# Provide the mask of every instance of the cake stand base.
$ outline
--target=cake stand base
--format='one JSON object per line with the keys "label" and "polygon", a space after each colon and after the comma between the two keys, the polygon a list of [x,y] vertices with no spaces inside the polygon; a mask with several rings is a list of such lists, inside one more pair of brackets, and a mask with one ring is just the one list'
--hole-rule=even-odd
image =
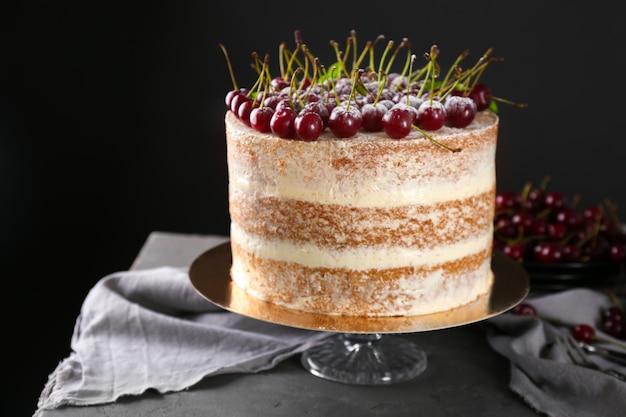
{"label": "cake stand base", "polygon": [[342,383],[361,385],[382,385],[398,383],[415,378],[427,368],[427,360],[425,352],[416,345],[398,336],[375,334],[338,334],[330,337],[321,344],[307,350],[301,355],[301,363],[309,372],[318,377]]}

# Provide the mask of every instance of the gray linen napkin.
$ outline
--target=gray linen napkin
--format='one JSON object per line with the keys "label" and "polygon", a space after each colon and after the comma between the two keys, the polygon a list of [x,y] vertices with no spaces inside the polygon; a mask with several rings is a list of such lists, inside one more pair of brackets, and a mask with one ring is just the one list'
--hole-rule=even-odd
{"label": "gray linen napkin", "polygon": [[118,272],[102,278],[87,295],[76,323],[71,342],[72,354],[60,363],[50,376],[38,402],[38,410],[51,409],[64,405],[87,405],[109,403],[125,395],[139,395],[150,388],[162,393],[177,391],[190,387],[206,376],[227,373],[253,373],[271,368],[281,361],[308,348],[329,335],[328,333],[298,329],[260,321],[222,310],[199,295],[191,285],[186,268],[162,267],[151,269]]}
{"label": "gray linen napkin", "polygon": [[[539,317],[521,316],[506,313],[487,320],[489,325],[488,340],[493,349],[509,359],[511,364],[510,388],[519,395],[535,410],[551,417],[599,417],[626,416],[626,384],[613,377],[597,371],[572,365],[561,350],[554,343],[557,334],[570,331],[568,327],[578,324],[589,324],[598,330],[602,309],[610,305],[610,299],[606,294],[588,289],[579,288],[548,295],[529,298],[524,301],[534,305]],[[589,354],[592,360],[602,367],[610,367],[626,374],[626,367]],[[562,321],[558,325],[541,317],[547,317]],[[597,330],[598,336],[618,341],[609,336]],[[620,348],[610,344],[606,344],[615,350]]]}

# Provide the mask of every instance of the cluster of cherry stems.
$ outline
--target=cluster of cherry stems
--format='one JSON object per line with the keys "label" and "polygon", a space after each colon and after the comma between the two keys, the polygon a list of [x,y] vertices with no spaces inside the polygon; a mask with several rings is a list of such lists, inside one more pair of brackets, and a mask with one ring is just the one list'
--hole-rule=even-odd
{"label": "cluster of cherry stems", "polygon": [[303,89],[294,92],[288,81],[279,77],[272,79],[272,88],[261,92],[253,99],[248,90],[242,88],[229,91],[226,96],[226,105],[242,122],[260,132],[271,132],[282,138],[315,141],[327,128],[338,138],[351,138],[361,130],[368,132],[385,132],[389,138],[400,139],[405,137],[414,129],[428,136],[424,131],[435,131],[444,126],[463,128],[473,121],[477,112],[489,108],[492,98],[490,87],[480,82],[464,93],[460,90],[452,91],[442,100],[427,93],[421,94],[419,84],[406,89],[407,78],[393,72],[387,78],[386,85],[381,88],[378,81],[372,81],[363,76],[362,82],[369,93],[357,95],[350,78],[341,78],[331,87],[303,85]]}

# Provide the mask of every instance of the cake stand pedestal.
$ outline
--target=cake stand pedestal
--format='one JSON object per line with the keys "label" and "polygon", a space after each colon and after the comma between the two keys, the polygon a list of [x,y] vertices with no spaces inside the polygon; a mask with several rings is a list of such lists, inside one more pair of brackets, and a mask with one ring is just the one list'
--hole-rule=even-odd
{"label": "cake stand pedestal", "polygon": [[474,323],[503,313],[520,303],[529,293],[529,278],[523,267],[500,252],[494,251],[492,258],[492,270],[494,274],[494,282],[490,292],[470,303],[452,310],[416,316],[368,317],[350,317],[313,313],[291,309],[250,296],[231,281],[230,272],[232,260],[229,241],[205,252],[195,259],[189,270],[190,281],[197,292],[209,301],[226,310],[264,321],[298,328],[336,333],[303,353],[301,359],[302,366],[317,377],[349,384],[368,385],[378,385],[398,383],[415,378],[427,368],[427,355],[419,346],[392,334],[418,332],[441,329]]}
{"label": "cake stand pedestal", "polygon": [[379,334],[355,334],[343,333],[331,337],[304,352],[301,357],[302,366],[316,376],[338,382],[360,385],[378,385],[398,383],[415,378],[427,368],[427,357],[425,352],[417,345],[399,337]]}

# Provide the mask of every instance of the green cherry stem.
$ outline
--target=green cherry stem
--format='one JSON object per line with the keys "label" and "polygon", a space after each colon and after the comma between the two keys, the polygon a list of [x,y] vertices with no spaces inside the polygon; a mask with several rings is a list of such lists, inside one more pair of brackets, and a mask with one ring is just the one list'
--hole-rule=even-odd
{"label": "green cherry stem", "polygon": [[224,45],[220,43],[218,44],[221,49],[222,50],[226,60],[230,76],[233,86],[234,91],[239,89],[237,84],[232,66],[228,53]]}
{"label": "green cherry stem", "polygon": [[453,148],[446,145],[440,142],[430,135],[425,132],[425,131],[414,125],[411,125],[413,129],[419,132],[425,137],[433,143],[451,152],[460,152],[462,148]]}

